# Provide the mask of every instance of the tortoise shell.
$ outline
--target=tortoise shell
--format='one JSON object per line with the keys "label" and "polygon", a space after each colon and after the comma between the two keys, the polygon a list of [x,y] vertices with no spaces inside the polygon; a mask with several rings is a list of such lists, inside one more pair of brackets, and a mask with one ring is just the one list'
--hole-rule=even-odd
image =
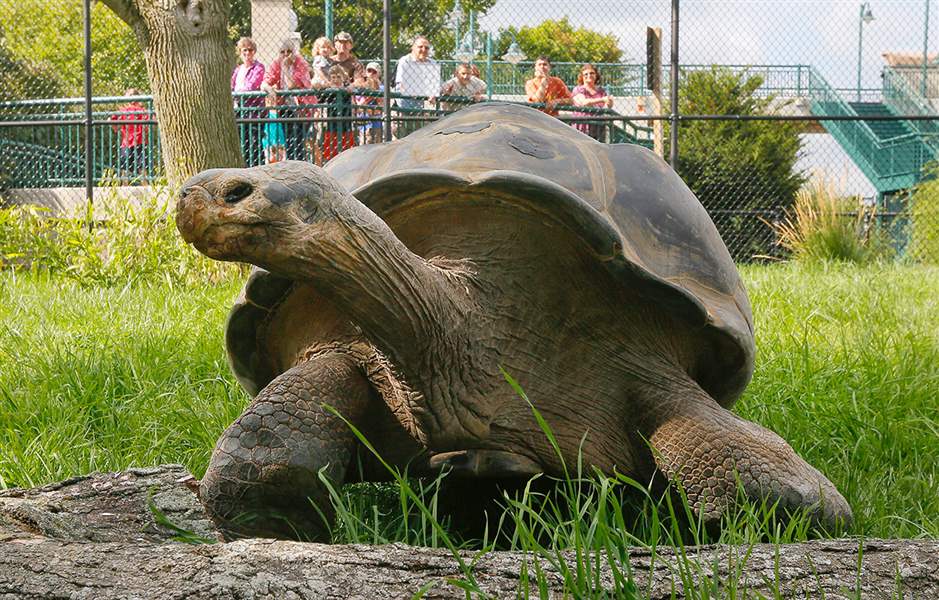
{"label": "tortoise shell", "polygon": [[[755,348],[750,303],[731,257],[708,214],[685,183],[661,158],[643,147],[626,144],[604,145],[538,110],[511,104],[483,103],[458,111],[394,142],[352,148],[329,162],[325,170],[386,223],[405,245],[424,257],[407,223],[438,211],[442,189],[527,198],[547,217],[564,223],[592,249],[594,257],[624,284],[638,288],[664,310],[680,318],[688,329],[710,340],[697,348],[699,366],[692,375],[700,386],[725,407],[731,405],[742,392],[752,375]],[[242,386],[252,395],[302,358],[306,348],[360,334],[344,315],[319,297],[312,287],[257,269],[250,276],[229,317],[225,339],[232,369]],[[450,241],[451,258],[459,258],[459,241]]]}

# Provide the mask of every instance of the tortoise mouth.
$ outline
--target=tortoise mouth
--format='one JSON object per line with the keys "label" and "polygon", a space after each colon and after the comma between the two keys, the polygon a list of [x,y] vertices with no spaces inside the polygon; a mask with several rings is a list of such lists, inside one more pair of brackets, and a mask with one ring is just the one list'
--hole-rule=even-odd
{"label": "tortoise mouth", "polygon": [[177,204],[176,224],[184,240],[212,258],[220,258],[228,255],[233,245],[241,246],[249,238],[256,238],[260,230],[267,234],[266,220],[257,214],[220,201],[212,198],[204,188],[190,188],[187,194],[180,198]]}

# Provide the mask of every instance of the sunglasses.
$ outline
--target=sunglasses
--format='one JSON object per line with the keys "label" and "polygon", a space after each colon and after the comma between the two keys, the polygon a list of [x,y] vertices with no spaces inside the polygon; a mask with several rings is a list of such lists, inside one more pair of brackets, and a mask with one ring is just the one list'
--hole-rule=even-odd
{"label": "sunglasses", "polygon": [[287,56],[292,54],[294,52],[291,50],[281,50],[280,53],[281,56]]}

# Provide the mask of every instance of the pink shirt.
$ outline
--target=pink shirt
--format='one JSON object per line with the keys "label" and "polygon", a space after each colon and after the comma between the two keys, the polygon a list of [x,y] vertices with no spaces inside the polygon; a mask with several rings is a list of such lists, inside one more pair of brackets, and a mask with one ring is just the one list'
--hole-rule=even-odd
{"label": "pink shirt", "polygon": [[[277,59],[271,65],[263,81],[277,90],[308,89],[311,88],[310,67],[302,56],[295,54],[292,68],[284,70],[282,64],[284,59]],[[302,96],[296,99],[302,104],[313,104],[317,101],[314,96]],[[283,103],[282,97],[279,102]]]}
{"label": "pink shirt", "polygon": [[[231,88],[233,92],[259,91],[265,75],[265,68],[263,64],[255,60],[251,66],[246,68],[244,64],[240,64],[234,69],[231,79]],[[243,99],[242,106],[263,106],[263,97],[252,97]]]}
{"label": "pink shirt", "polygon": [[[584,85],[578,85],[571,91],[572,97],[581,94],[588,100],[600,98],[607,96],[607,92],[601,87],[597,86],[592,94]],[[597,129],[598,125],[594,123],[582,122],[572,123],[575,128],[584,133],[589,135]],[[572,116],[581,117],[587,117],[596,116],[596,114],[590,114],[582,112],[574,112]],[[594,106],[591,108],[606,108],[601,106]]]}

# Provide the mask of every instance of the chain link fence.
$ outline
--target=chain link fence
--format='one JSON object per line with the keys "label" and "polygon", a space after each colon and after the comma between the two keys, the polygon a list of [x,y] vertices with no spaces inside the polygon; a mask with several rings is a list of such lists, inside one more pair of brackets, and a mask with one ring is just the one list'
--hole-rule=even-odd
{"label": "chain link fence", "polygon": [[[939,262],[939,190],[933,166],[939,147],[939,66],[934,53],[939,0],[800,1],[670,0],[576,0],[532,2],[525,0],[391,0],[389,53],[384,52],[383,3],[379,0],[232,0],[229,18],[233,104],[247,164],[291,158],[322,164],[348,147],[404,137],[421,126],[470,103],[487,100],[526,103],[547,111],[603,143],[640,143],[671,161],[708,210],[737,261],[785,256],[773,225],[795,219],[800,192],[820,181],[838,211],[877,232],[897,258]],[[0,194],[5,202],[38,202],[57,205],[84,201],[87,177],[82,4],[71,0],[0,1]],[[132,30],[101,2],[91,3],[92,123],[90,173],[96,187],[160,185],[164,176],[158,129],[143,53]],[[672,90],[672,71],[677,63],[677,88]]]}

